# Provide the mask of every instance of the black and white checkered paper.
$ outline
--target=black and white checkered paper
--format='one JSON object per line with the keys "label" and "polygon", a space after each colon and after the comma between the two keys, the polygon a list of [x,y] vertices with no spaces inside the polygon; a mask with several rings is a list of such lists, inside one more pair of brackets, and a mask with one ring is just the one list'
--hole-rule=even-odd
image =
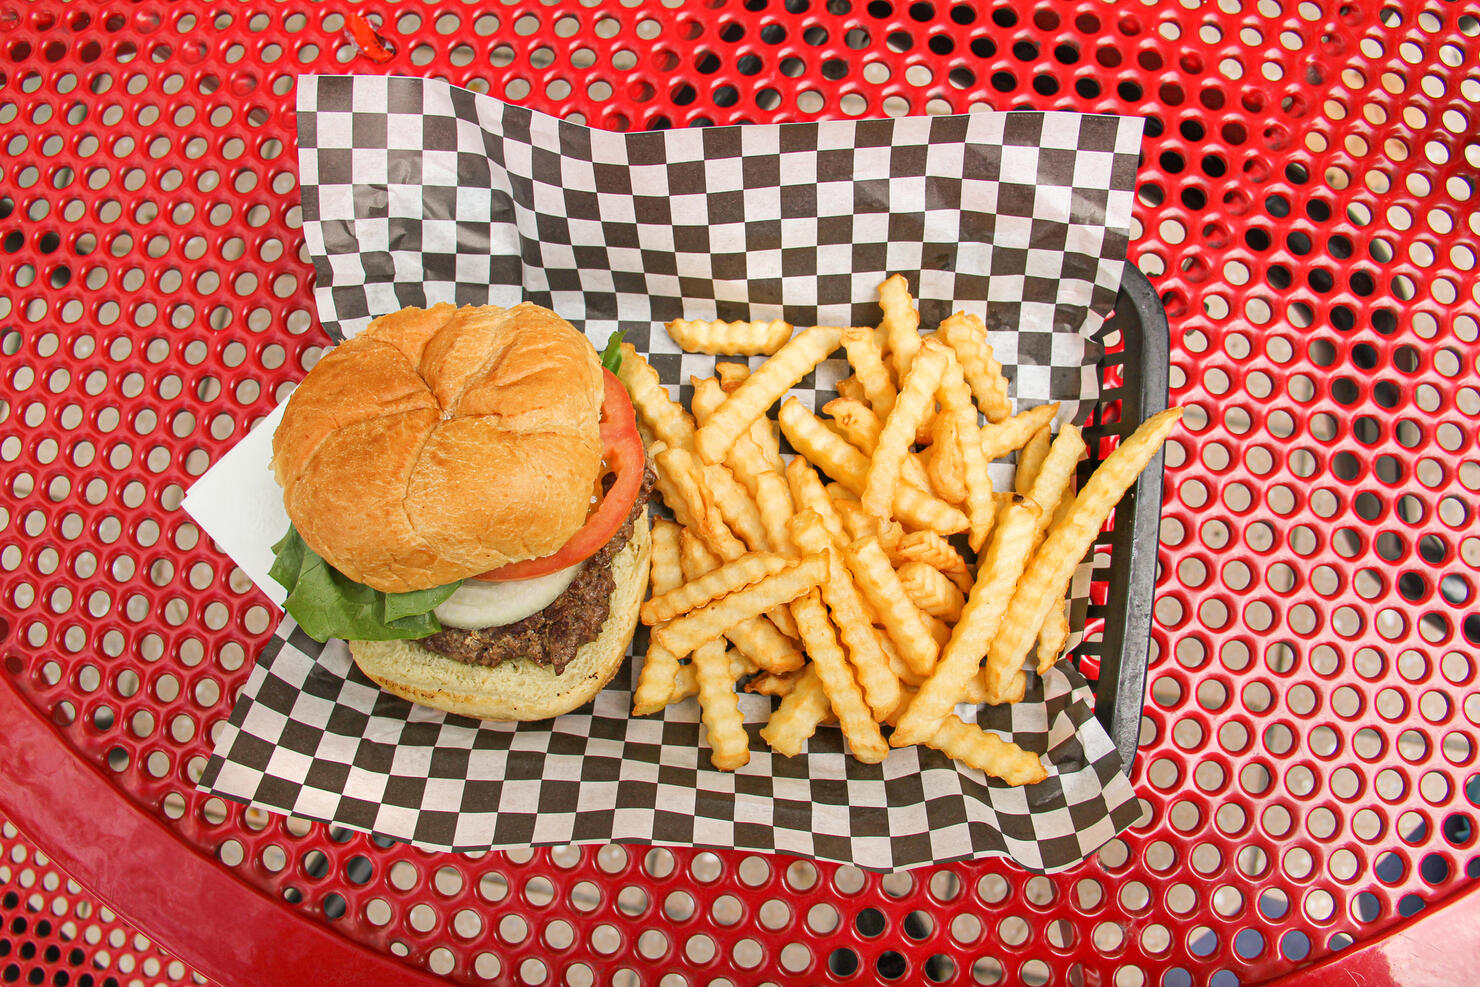
{"label": "black and white checkered paper", "polygon": [[[714,358],[680,353],[661,327],[670,318],[785,319],[795,324],[877,324],[877,284],[895,271],[907,275],[926,327],[963,308],[985,318],[1019,407],[1057,400],[1067,421],[1096,400],[1094,333],[1113,308],[1125,255],[1141,126],[1137,119],[1054,113],[1005,113],[711,128],[625,134],[596,131],[431,80],[367,77],[302,77],[299,90],[300,172],[307,243],[315,265],[318,314],[332,337],[350,337],[377,315],[409,305],[537,302],[563,314],[600,345],[620,327],[678,396],[692,374],[711,375]],[[848,758],[837,727],[821,727],[801,758],[775,757],[757,735],[774,701],[742,694],[753,759],[734,774],[711,769],[693,698],[652,717],[631,717],[631,689],[646,637],[639,630],[633,662],[585,709],[532,725],[479,722],[399,701],[360,675],[341,641],[319,646],[285,617],[248,679],[200,785],[215,794],[439,849],[465,850],[597,842],[639,842],[793,853],[884,870],[1004,853],[1033,871],[1072,867],[1134,821],[1140,811],[1112,743],[1093,715],[1091,689],[1071,666],[1030,678],[1028,698],[1012,707],[981,709],[979,722],[1046,756],[1048,781],[1015,790],[927,749],[899,749],[878,766]],[[815,409],[827,400],[847,365],[830,359],[791,392]]]}

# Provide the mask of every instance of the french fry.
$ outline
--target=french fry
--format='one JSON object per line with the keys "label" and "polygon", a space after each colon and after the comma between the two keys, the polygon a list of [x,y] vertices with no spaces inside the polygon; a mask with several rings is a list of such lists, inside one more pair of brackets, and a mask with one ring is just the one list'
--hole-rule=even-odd
{"label": "french fry", "polygon": [[[873,455],[883,428],[883,421],[865,404],[840,398],[829,402],[824,406],[823,411],[830,416],[829,424],[848,442],[867,455]],[[931,484],[924,464],[917,453],[908,452],[902,466],[901,475],[911,483],[926,491],[931,490]]]}
{"label": "french fry", "polygon": [[629,392],[635,409],[640,420],[656,438],[670,448],[694,449],[695,427],[692,418],[672,399],[653,368],[630,344],[622,343],[620,347],[622,359],[618,376]]}
{"label": "french fry", "polygon": [[884,281],[879,287],[878,292],[882,316],[881,327],[885,332],[897,379],[903,382],[911,370],[915,358],[921,347],[921,339],[919,333],[919,315],[908,289],[907,281],[900,275],[895,274]]}
{"label": "french fry", "polygon": [[1049,426],[1044,426],[1035,433],[1019,451],[1014,477],[1014,491],[1024,496],[1031,496],[1034,482],[1048,453],[1052,438]]}
{"label": "french fry", "polygon": [[734,533],[753,551],[768,550],[770,546],[758,508],[748,491],[723,464],[707,464],[702,467],[702,476],[708,488],[708,492],[726,525]]}
{"label": "french fry", "polygon": [[934,349],[921,349],[909,364],[910,370],[902,380],[900,392],[894,408],[886,420],[864,478],[860,499],[865,509],[879,517],[890,517],[904,461],[914,440],[917,429],[930,407],[946,367],[945,357]]}
{"label": "french fry", "polygon": [[939,657],[939,648],[922,613],[909,599],[886,555],[874,537],[854,541],[844,552],[845,561],[858,586],[883,624],[898,651],[912,671],[919,675],[928,675]]}
{"label": "french fry", "polygon": [[930,565],[942,572],[964,592],[969,592],[974,580],[965,560],[947,540],[932,531],[915,531],[904,535],[900,540],[895,552],[903,561],[919,561]]}
{"label": "french fry", "polygon": [[678,586],[653,595],[640,609],[640,619],[644,624],[651,625],[663,622],[759,581],[766,576],[780,571],[790,566],[793,560],[771,552],[751,552],[712,569]]}
{"label": "french fry", "polygon": [[936,330],[939,337],[952,347],[962,367],[963,373],[980,410],[990,422],[998,422],[1012,415],[1008,395],[1008,383],[988,341],[985,327],[979,318],[968,313],[958,312],[944,320]]}
{"label": "french fry", "polygon": [[1051,609],[1039,633],[1036,649],[1036,669],[1039,675],[1043,675],[1056,664],[1063,652],[1068,639],[1070,628],[1067,607],[1069,601],[1065,600],[1063,605]]}
{"label": "french fry", "polygon": [[[754,616],[741,621],[723,633],[752,666],[779,673],[801,667],[804,657],[793,641],[784,634],[765,616]],[[722,563],[694,533],[686,529],[680,533],[680,551],[684,563],[703,577],[720,567]]]}
{"label": "french fry", "polygon": [[893,560],[901,540],[905,537],[903,529],[896,521],[878,518],[863,510],[862,505],[856,501],[843,501],[835,498],[835,506],[849,537],[841,544],[845,545],[860,538],[872,536],[877,538],[888,556]]}
{"label": "french fry", "polygon": [[816,512],[835,546],[840,550],[849,540],[837,510],[836,503],[827,493],[816,473],[801,457],[796,457],[787,465],[786,474],[792,501],[798,513],[809,511]]}
{"label": "french fry", "polygon": [[[633,715],[646,715],[656,711],[671,701],[676,691],[680,667],[677,657],[650,638],[648,647],[633,698]],[[653,594],[664,594],[683,584],[679,547],[680,530],[678,525],[665,519],[656,519],[651,526],[651,568],[650,583]]]}
{"label": "french fry", "polygon": [[690,382],[693,389],[693,394],[690,400],[690,410],[697,425],[702,426],[709,418],[717,407],[724,401],[726,396],[716,377],[701,378],[691,375]]}
{"label": "french fry", "polygon": [[1181,417],[1182,409],[1174,407],[1149,418],[1118,446],[1092,474],[1063,520],[1052,528],[1014,591],[1008,614],[991,643],[987,656],[989,701],[996,701],[1014,674],[1019,671],[1051,607],[1064,596],[1075,567],[1089,549],[1115,505],[1155,455]]}
{"label": "french fry", "polygon": [[[761,471],[780,467],[779,450],[769,434],[770,421],[763,416],[751,425],[749,430],[738,438],[725,457],[724,464],[733,476],[742,483],[749,495],[754,496],[754,478]],[[696,421],[702,427],[727,397],[723,385],[717,378],[690,378],[694,389],[691,406]]]}
{"label": "french fry", "polygon": [[793,329],[791,325],[780,320],[727,322],[721,321],[679,319],[668,322],[666,328],[669,335],[680,348],[686,351],[726,356],[773,354],[791,337]]}
{"label": "french fry", "polygon": [[791,339],[738,387],[714,413],[710,420],[694,434],[694,448],[703,462],[721,462],[738,437],[749,429],[752,423],[764,416],[767,409],[839,346],[840,330],[832,327],[810,327]]}
{"label": "french fry", "polygon": [[830,499],[836,504],[848,503],[853,504],[858,504],[858,497],[845,487],[835,481],[825,484],[824,488]]}
{"label": "french fry", "polygon": [[651,633],[675,655],[681,657],[689,654],[705,641],[718,637],[747,618],[758,616],[771,608],[787,603],[819,585],[828,577],[828,560],[826,554],[808,555],[784,570],[768,576],[758,582],[689,612],[655,628]]}
{"label": "french fry", "polygon": [[804,672],[800,668],[790,672],[778,674],[767,672],[762,672],[750,678],[742,687],[745,692],[779,698],[790,694]]}
{"label": "french fry", "polygon": [[872,716],[828,617],[818,590],[814,587],[795,600],[792,608],[807,651],[854,756],[865,763],[876,763],[886,758],[889,748]]}
{"label": "french fry", "polygon": [[[918,689],[928,676],[917,675],[909,669],[890,639],[885,635],[880,639],[890,662],[890,666],[900,681],[904,700],[912,699],[912,690]],[[982,676],[979,672],[971,677],[962,693],[961,701],[970,704],[979,705],[985,702],[985,687]]]}
{"label": "french fry", "polygon": [[[961,616],[935,668],[897,722],[890,744],[901,746],[925,742],[939,727],[942,720],[958,701],[969,679],[977,674],[982,657],[995,636],[1015,587],[1026,564],[1040,509],[1028,498],[1021,498],[1004,508]],[[991,680],[986,683],[988,696],[994,692]]]}
{"label": "french fry", "polygon": [[[711,751],[711,762],[717,770],[736,770],[749,761],[748,741],[739,707],[734,678],[728,676],[730,665],[723,637],[716,636],[693,649],[690,665],[696,681],[701,713]],[[685,578],[691,582],[704,578],[704,560],[695,553],[681,553]]]}
{"label": "french fry", "polygon": [[1039,519],[1033,549],[1037,547],[1066,493],[1070,493],[1077,464],[1087,449],[1079,427],[1066,423],[1052,443],[1037,472],[1029,496],[1041,506],[1043,512]]}
{"label": "french fry", "polygon": [[1036,432],[1049,424],[1057,413],[1059,406],[1057,402],[1038,406],[1003,420],[999,423],[989,423],[980,429],[984,457],[989,462],[999,459],[1024,446]]}
{"label": "french fry", "polygon": [[865,403],[840,397],[826,403],[821,410],[831,419],[828,423],[847,441],[867,454],[875,447],[883,427],[883,422]]}
{"label": "french fry", "polygon": [[[962,449],[955,418],[949,415],[938,415],[934,424],[935,433],[926,467],[929,483],[935,494],[948,503],[959,506],[965,502],[967,495]],[[978,430],[974,425],[971,433],[975,434]]]}
{"label": "french fry", "polygon": [[[691,663],[680,664],[673,689],[673,693],[668,702],[673,703],[698,694],[698,685],[694,667]],[[757,673],[757,667],[737,651],[732,650],[728,653],[730,682],[734,682],[748,675]]]}
{"label": "french fry", "polygon": [[[829,578],[821,585],[821,591],[848,651],[857,679],[876,721],[881,721],[898,706],[901,698],[898,678],[894,675],[871,622],[871,617],[847,569],[836,552],[830,553]],[[831,542],[820,517],[814,511],[804,511],[791,520],[788,526],[792,541],[800,551],[811,553],[825,551]]]}
{"label": "french fry", "polygon": [[835,388],[840,397],[865,402],[869,399],[856,375],[851,375],[838,381]]}
{"label": "french fry", "polygon": [[922,562],[908,562],[897,569],[901,584],[912,602],[928,615],[953,624],[959,619],[965,600],[964,594],[949,578],[932,566]]}
{"label": "french fry", "polygon": [[849,364],[854,368],[854,380],[861,394],[845,394],[841,383],[838,389],[839,395],[856,400],[865,401],[882,421],[892,411],[896,397],[896,389],[874,331],[867,327],[848,327],[843,330],[841,338]]}
{"label": "french fry", "polygon": [[751,374],[748,364],[740,362],[716,362],[715,372],[723,391],[727,394],[732,392]]}
{"label": "french fry", "polygon": [[681,524],[699,535],[716,555],[725,560],[737,558],[745,553],[746,547],[730,530],[704,479],[695,457],[689,450],[680,448],[665,448],[655,453],[654,460],[658,492]]}
{"label": "french fry", "polygon": [[728,677],[729,664],[723,639],[718,638],[706,642],[694,651],[691,663],[695,673],[702,720],[706,728],[712,766],[718,770],[735,770],[749,762],[748,736],[745,731],[734,680]]}
{"label": "french fry", "polygon": [[1013,786],[1023,786],[1039,783],[1048,777],[1040,756],[1024,750],[1013,742],[1004,740],[974,724],[968,724],[952,713],[942,720],[934,733],[924,741],[925,745],[940,751],[953,759],[1004,781]]}
{"label": "french fry", "polygon": [[968,541],[974,551],[980,551],[995,521],[996,507],[986,459],[977,440],[977,413],[959,363],[950,349],[934,338],[925,342],[927,350],[939,346],[948,358],[937,395],[942,408],[939,417],[952,419],[959,448],[966,494],[965,505],[970,524]]}
{"label": "french fry", "polygon": [[[868,457],[833,432],[794,398],[790,398],[780,407],[779,418],[782,431],[794,448],[812,463],[856,494],[861,494],[869,463]],[[894,516],[912,528],[924,528],[944,535],[966,530],[970,522],[964,513],[905,481],[899,485],[895,493]]]}
{"label": "french fry", "polygon": [[786,479],[779,473],[767,470],[756,477],[756,502],[768,539],[774,550],[785,553],[791,551],[790,537],[786,529],[786,523],[796,512]]}
{"label": "french fry", "polygon": [[826,717],[831,707],[815,664],[809,664],[802,672],[790,691],[760,731],[761,736],[774,751],[788,757],[801,753],[803,744],[814,734],[817,727]]}

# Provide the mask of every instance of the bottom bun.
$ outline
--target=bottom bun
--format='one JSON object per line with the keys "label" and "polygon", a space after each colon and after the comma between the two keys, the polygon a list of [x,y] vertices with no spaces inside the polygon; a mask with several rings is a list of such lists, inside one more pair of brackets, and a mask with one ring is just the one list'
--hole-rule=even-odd
{"label": "bottom bun", "polygon": [[505,661],[493,667],[466,664],[427,650],[414,641],[349,641],[350,652],[361,670],[384,689],[409,701],[463,715],[490,720],[540,720],[564,714],[590,701],[612,678],[622,663],[637,623],[639,610],[648,585],[651,548],[650,527],[644,512],[635,524],[631,539],[610,563],[615,582],[609,614],[597,638],[581,647],[559,676],[547,666],[526,660]]}

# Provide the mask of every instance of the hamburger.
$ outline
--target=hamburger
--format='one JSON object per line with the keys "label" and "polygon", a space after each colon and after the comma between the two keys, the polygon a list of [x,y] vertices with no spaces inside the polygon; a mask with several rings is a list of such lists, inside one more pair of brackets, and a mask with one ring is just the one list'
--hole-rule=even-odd
{"label": "hamburger", "polygon": [[605,361],[619,359],[614,344],[600,357],[585,336],[548,309],[536,305],[460,307],[444,304],[385,315],[325,355],[292,393],[273,437],[273,468],[292,527],[275,548],[273,576],[289,590],[285,606],[303,631],[318,640],[344,638],[358,667],[385,690],[414,702],[483,719],[528,720],[552,717],[583,705],[605,686],[622,663],[648,582],[650,543],[646,504],[654,481],[627,392]]}

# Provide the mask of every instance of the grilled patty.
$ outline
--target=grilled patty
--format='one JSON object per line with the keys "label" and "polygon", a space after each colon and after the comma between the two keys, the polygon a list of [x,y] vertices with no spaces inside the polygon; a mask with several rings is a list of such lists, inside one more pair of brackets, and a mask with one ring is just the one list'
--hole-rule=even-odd
{"label": "grilled patty", "polygon": [[465,663],[493,667],[506,660],[525,659],[551,667],[559,675],[583,645],[595,639],[606,621],[615,584],[610,562],[629,542],[636,520],[645,510],[656,478],[650,463],[646,465],[640,491],[626,520],[609,542],[589,558],[564,592],[544,609],[515,623],[472,630],[448,628],[418,641],[424,648]]}

